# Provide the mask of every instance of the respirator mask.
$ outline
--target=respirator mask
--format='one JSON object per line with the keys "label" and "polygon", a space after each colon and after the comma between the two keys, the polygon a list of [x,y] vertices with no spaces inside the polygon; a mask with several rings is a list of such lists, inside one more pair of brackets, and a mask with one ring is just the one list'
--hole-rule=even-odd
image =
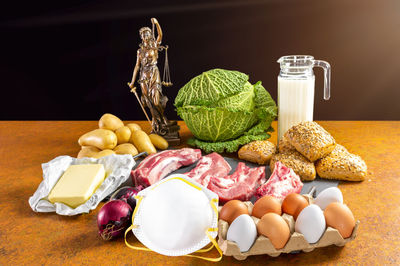
{"label": "respirator mask", "polygon": [[[127,246],[133,249],[140,250],[151,250],[164,255],[171,256],[181,256],[183,255],[205,259],[211,261],[219,261],[222,257],[222,252],[214,238],[217,236],[218,224],[218,196],[214,193],[184,175],[176,174],[168,177],[139,192],[136,198],[137,202],[136,207],[132,216],[132,224],[125,233],[125,241]],[[195,252],[205,252],[210,250],[215,246],[220,254],[219,258],[210,258],[194,255],[186,255]],[[147,248],[132,246],[126,241],[126,236],[131,230],[136,237]],[[213,245],[207,249],[201,249],[211,242]]]}

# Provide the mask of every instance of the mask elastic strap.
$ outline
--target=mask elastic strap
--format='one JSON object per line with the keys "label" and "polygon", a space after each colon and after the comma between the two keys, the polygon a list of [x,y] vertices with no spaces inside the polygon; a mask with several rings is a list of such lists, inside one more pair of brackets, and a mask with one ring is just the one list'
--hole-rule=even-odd
{"label": "mask elastic strap", "polygon": [[[216,216],[218,217],[218,210],[216,206],[217,203],[218,205],[218,199],[215,199],[215,198],[210,201],[210,204]],[[200,253],[206,252],[210,251],[213,247],[215,245],[211,245],[211,246],[207,248],[201,249],[195,252]],[[211,229],[217,229],[215,230],[211,230],[214,231],[218,231],[218,229],[216,228],[211,228],[207,230],[206,233],[207,235],[207,232]],[[219,247],[218,245],[218,247],[217,250]]]}
{"label": "mask elastic strap", "polygon": [[209,232],[218,231],[218,228],[210,228],[205,232],[208,237],[213,245],[209,248],[205,250],[199,250],[195,252],[205,252],[210,250],[214,247],[216,248],[220,255],[219,257],[215,258],[210,258],[202,256],[194,255],[189,254],[184,256],[197,258],[212,262],[217,262],[221,260],[223,255],[222,252],[222,251],[219,246],[215,239],[211,236]]}
{"label": "mask elastic strap", "polygon": [[164,181],[159,183],[159,184],[154,186],[152,189],[153,191],[156,188],[160,185],[166,182],[173,180],[179,180],[187,184],[188,185],[189,185],[198,190],[201,190],[201,188],[190,182],[181,177],[174,177],[172,178],[167,179],[169,180],[164,180]]}
{"label": "mask elastic strap", "polygon": [[124,238],[125,240],[125,244],[130,248],[136,250],[147,251],[151,251],[153,250],[143,247],[137,247],[132,245],[127,242],[126,236],[128,232],[137,227],[135,226],[137,225],[131,225],[125,232]]}
{"label": "mask elastic strap", "polygon": [[[197,258],[212,262],[217,262],[221,260],[223,255],[222,256],[222,251],[218,245],[218,244],[215,239],[211,236],[209,232],[218,231],[218,228],[210,228],[205,232],[212,244],[213,245],[209,248],[196,251],[197,252],[205,252],[209,251],[214,247],[216,248],[220,255],[219,257],[215,258],[210,258],[202,256],[194,255],[189,254],[184,256]],[[125,244],[130,248],[135,250],[146,251],[152,251],[151,249],[144,247],[140,247],[134,246],[128,243],[126,237],[127,233],[137,226],[135,225],[131,225],[125,232],[125,237],[124,235],[125,240]]]}
{"label": "mask elastic strap", "polygon": [[[202,253],[210,251],[214,246],[220,254],[220,256],[216,258],[210,258],[201,256],[193,255],[186,255],[184,256],[199,258],[204,260],[213,262],[217,262],[221,260],[223,255],[222,251],[219,246],[215,239],[211,236],[210,232],[213,232],[218,231],[218,228],[209,228],[205,233],[210,240],[212,244],[209,248],[201,249],[193,253]],[[216,216],[218,217],[218,210],[216,206],[217,203],[218,205],[218,199],[215,199],[215,198],[210,201],[210,204]]]}
{"label": "mask elastic strap", "polygon": [[135,207],[134,211],[132,215],[132,225],[133,223],[133,219],[135,216],[139,208],[138,208],[143,198],[143,196],[139,196],[137,195],[133,197],[137,200],[137,203]]}
{"label": "mask elastic strap", "polygon": [[126,236],[128,232],[137,227],[137,225],[134,225],[133,222],[133,216],[134,218],[138,210],[138,208],[143,198],[142,196],[138,196],[138,195],[134,197],[137,201],[137,202],[136,206],[132,215],[132,225],[126,230],[124,235],[125,243],[129,248],[137,250],[147,251],[151,251],[153,250],[143,247],[138,247],[130,245],[127,241]]}

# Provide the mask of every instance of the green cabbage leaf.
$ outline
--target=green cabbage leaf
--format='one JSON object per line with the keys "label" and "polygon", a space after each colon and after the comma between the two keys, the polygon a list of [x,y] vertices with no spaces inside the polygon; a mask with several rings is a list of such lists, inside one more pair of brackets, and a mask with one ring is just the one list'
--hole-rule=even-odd
{"label": "green cabbage leaf", "polygon": [[214,69],[203,73],[189,81],[185,86],[181,88],[175,100],[175,106],[178,107],[190,105],[199,105],[206,106],[216,102],[224,98],[235,95],[242,92],[244,85],[247,81],[249,77],[245,74],[237,71],[229,71],[221,69]]}

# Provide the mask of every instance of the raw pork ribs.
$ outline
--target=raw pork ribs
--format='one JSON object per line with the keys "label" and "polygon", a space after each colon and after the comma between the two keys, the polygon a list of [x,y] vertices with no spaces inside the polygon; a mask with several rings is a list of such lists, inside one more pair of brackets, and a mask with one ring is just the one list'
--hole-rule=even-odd
{"label": "raw pork ribs", "polygon": [[208,155],[202,157],[198,162],[195,168],[184,174],[205,187],[207,187],[212,177],[217,178],[222,178],[227,176],[231,170],[230,166],[225,160],[222,156],[215,152]]}
{"label": "raw pork ribs", "polygon": [[251,168],[247,166],[243,162],[239,162],[239,163],[234,173],[223,178],[212,177],[210,182],[208,188],[217,194],[218,194],[220,202],[224,202],[235,199],[242,200],[242,201],[249,200],[254,194],[256,190],[257,186],[265,182],[265,167],[261,167]]}
{"label": "raw pork ribs", "polygon": [[145,187],[149,186],[157,182],[163,178],[170,173],[183,166],[186,166],[192,164],[201,158],[201,149],[182,148],[177,150],[167,150],[151,155],[147,157],[138,165],[136,169],[132,171],[132,181],[135,186],[139,185],[143,185]]}
{"label": "raw pork ribs", "polygon": [[274,171],[268,181],[257,189],[256,196],[259,198],[265,195],[269,195],[274,197],[278,199],[284,199],[288,194],[295,193],[300,193],[301,189],[302,189],[303,185],[299,177],[292,169],[287,167],[278,161],[275,165]]}

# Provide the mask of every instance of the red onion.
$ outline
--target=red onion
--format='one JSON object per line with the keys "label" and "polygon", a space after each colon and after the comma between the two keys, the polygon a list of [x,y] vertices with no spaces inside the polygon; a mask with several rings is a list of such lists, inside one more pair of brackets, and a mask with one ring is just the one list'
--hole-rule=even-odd
{"label": "red onion", "polygon": [[136,194],[144,188],[141,186],[136,187],[132,187],[126,186],[128,187],[123,187],[118,190],[111,196],[110,200],[115,200],[117,199],[126,201],[131,207],[133,211],[134,210],[136,206],[136,200],[134,197]]}
{"label": "red onion", "polygon": [[129,204],[122,200],[111,200],[104,205],[100,210],[97,217],[97,222],[100,236],[105,240],[113,239],[123,234],[129,226],[131,222],[132,209]]}

